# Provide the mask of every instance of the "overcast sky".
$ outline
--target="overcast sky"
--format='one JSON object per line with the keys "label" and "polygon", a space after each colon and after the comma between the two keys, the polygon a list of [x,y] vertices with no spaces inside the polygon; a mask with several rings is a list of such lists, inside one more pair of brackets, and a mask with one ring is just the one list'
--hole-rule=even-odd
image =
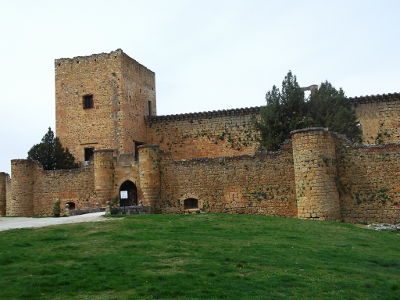
{"label": "overcast sky", "polygon": [[30,147],[39,141],[50,125],[54,129],[54,59],[110,51],[120,48],[156,73],[158,114],[167,114],[264,105],[264,94],[274,84],[279,85],[288,70],[293,70],[302,86],[329,80],[336,87],[342,87],[348,96],[400,92],[400,26],[399,22],[400,0],[322,1],[213,0],[181,1],[168,0],[94,1],[28,1],[0,0],[0,87],[0,171],[10,172],[10,159],[25,158]]}

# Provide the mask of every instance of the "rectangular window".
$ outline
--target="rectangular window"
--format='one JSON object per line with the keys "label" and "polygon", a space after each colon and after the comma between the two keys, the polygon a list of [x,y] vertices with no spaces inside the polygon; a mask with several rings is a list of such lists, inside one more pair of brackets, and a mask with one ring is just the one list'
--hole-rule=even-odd
{"label": "rectangular window", "polygon": [[145,144],[142,142],[134,141],[134,155],[135,161],[138,161],[139,157],[139,153],[138,148],[139,146]]}
{"label": "rectangular window", "polygon": [[93,100],[93,95],[89,94],[88,95],[84,95],[83,98],[83,108],[85,109],[89,109],[93,108],[94,105]]}
{"label": "rectangular window", "polygon": [[88,148],[84,148],[84,161],[87,162],[92,160],[94,155],[94,148],[92,147]]}
{"label": "rectangular window", "polygon": [[151,116],[152,114],[152,105],[151,101],[148,101],[148,115]]}

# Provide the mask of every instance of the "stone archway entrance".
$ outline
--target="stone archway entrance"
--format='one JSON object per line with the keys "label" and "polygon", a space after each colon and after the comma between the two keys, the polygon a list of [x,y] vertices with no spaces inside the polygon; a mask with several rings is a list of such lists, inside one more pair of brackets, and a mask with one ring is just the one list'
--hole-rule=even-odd
{"label": "stone archway entrance", "polygon": [[131,206],[138,205],[137,192],[137,187],[132,181],[128,180],[121,184],[119,191],[119,195],[120,207]]}

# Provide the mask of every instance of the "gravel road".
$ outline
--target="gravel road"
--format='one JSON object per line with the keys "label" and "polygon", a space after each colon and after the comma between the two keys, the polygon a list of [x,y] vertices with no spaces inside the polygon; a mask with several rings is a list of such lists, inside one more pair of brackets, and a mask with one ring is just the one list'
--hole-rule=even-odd
{"label": "gravel road", "polygon": [[38,218],[18,217],[0,217],[0,231],[8,230],[10,229],[27,228],[42,227],[56,225],[74,223],[101,221],[108,220],[104,216],[105,212],[97,212],[95,213],[90,213],[82,215],[55,218],[53,217]]}

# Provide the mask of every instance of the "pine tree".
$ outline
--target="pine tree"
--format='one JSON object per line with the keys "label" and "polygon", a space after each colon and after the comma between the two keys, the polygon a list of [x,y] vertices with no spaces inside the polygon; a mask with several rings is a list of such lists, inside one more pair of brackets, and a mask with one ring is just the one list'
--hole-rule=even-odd
{"label": "pine tree", "polygon": [[327,127],[332,131],[340,133],[345,135],[354,142],[361,142],[361,130],[358,124],[356,116],[351,104],[345,96],[344,90],[340,89],[338,90],[333,87],[332,84],[327,81],[320,84],[319,90],[317,90],[310,95],[310,99],[308,103],[309,109],[308,107],[309,114],[313,120],[313,125],[318,126]]}
{"label": "pine tree", "polygon": [[295,77],[290,70],[283,80],[281,90],[275,86],[266,95],[266,106],[261,109],[261,119],[257,124],[260,131],[262,146],[269,150],[278,150],[281,144],[290,137],[290,131],[313,126],[327,127],[332,131],[344,134],[350,139],[356,142],[361,142],[361,131],[357,123],[355,113],[350,103],[347,99],[342,89],[337,90],[327,81],[321,84],[319,88],[311,94],[309,98],[305,98],[304,92],[300,87]]}
{"label": "pine tree", "polygon": [[77,168],[78,166],[73,156],[68,149],[64,149],[61,144],[59,138],[55,137],[53,132],[49,126],[48,132],[44,136],[39,144],[34,145],[28,152],[28,159],[39,161],[45,170],[68,169]]}

